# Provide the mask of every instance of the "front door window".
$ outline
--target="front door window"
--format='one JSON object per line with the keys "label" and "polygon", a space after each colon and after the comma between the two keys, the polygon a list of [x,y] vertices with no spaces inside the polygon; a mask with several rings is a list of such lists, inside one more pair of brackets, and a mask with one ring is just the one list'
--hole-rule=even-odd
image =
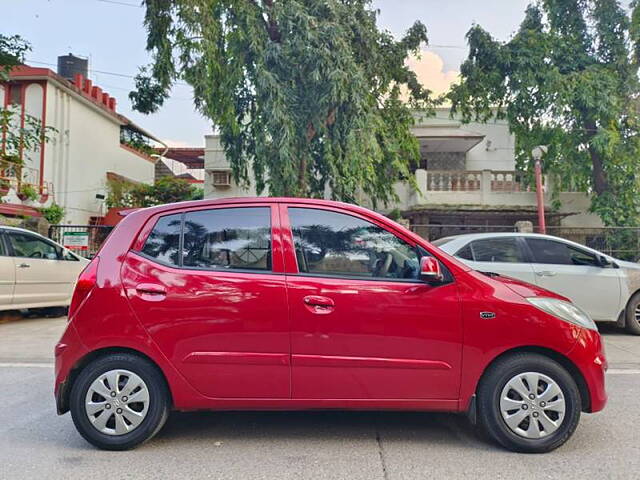
{"label": "front door window", "polygon": [[289,208],[289,214],[296,251],[299,272],[309,274],[329,276],[343,276],[382,279],[418,280],[419,254],[415,248],[391,233],[376,225],[356,217],[330,211],[299,208]]}

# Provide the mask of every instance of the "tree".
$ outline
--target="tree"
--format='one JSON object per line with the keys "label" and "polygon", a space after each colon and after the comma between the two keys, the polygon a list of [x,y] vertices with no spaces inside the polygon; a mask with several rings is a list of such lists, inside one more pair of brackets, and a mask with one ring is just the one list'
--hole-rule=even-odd
{"label": "tree", "polygon": [[498,42],[479,25],[474,25],[467,34],[470,52],[461,69],[461,82],[447,95],[453,106],[452,112],[461,114],[464,120],[506,119],[516,138],[516,161],[519,169],[532,173],[531,150],[538,145],[548,145],[548,152],[544,158],[546,171],[558,174],[561,180],[592,194],[592,208],[607,225],[637,225],[640,206],[639,184],[640,148],[638,105],[638,40],[640,36],[640,12],[635,4],[631,21],[617,0],[542,0],[528,7],[519,30],[508,42]]}
{"label": "tree", "polygon": [[219,129],[222,143],[236,181],[246,184],[254,177],[258,193],[267,190],[272,195],[321,197],[327,185],[336,199],[355,201],[360,190],[374,201],[386,202],[395,197],[392,183],[401,179],[412,181],[411,167],[419,161],[419,145],[409,130],[414,121],[410,106],[428,111],[432,105],[429,92],[420,85],[414,73],[405,66],[405,59],[427,41],[426,28],[418,21],[399,41],[376,27],[376,11],[371,9],[369,0],[143,0],[146,8],[147,48],[153,55],[153,65],[142,69],[136,80],[136,91],[129,94],[135,109],[147,113],[154,112],[169,95],[171,86],[180,79],[193,87],[195,107]]}
{"label": "tree", "polygon": [[108,192],[106,203],[109,208],[127,208],[148,207],[152,206],[183,201],[198,200],[203,198],[203,190],[183,179],[167,176],[156,180],[153,185],[144,184],[121,179],[111,179],[107,181],[107,188]]}
{"label": "tree", "polygon": [[21,64],[24,62],[24,55],[31,49],[30,44],[23,39],[19,35],[7,36],[0,33],[0,81],[6,81],[8,77],[9,72],[12,68]]}

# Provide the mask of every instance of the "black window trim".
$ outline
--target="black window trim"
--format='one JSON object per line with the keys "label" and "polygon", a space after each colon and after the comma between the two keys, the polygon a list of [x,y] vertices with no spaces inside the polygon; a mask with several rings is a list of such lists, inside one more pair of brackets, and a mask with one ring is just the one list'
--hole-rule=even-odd
{"label": "black window trim", "polygon": [[[225,206],[227,205],[216,208],[201,208],[177,211],[171,211],[152,217],[153,225],[150,229],[142,244],[143,249],[151,233],[161,218],[180,215],[179,263],[179,265],[168,263],[146,254],[141,250],[130,249],[133,253],[152,262],[172,269],[205,272],[215,272],[244,273],[270,275],[285,275],[285,272],[273,272],[273,240],[274,238],[272,216],[272,205],[235,205]],[[184,229],[186,214],[193,212],[227,210],[234,208],[263,208],[267,209],[269,215],[270,239],[271,257],[272,255],[271,268],[268,270],[246,269],[232,269],[208,267],[186,266],[183,264],[184,236]]]}

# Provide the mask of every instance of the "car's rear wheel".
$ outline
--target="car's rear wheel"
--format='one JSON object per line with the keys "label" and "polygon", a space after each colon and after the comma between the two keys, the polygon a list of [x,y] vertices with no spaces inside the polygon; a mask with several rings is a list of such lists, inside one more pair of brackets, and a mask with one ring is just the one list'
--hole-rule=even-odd
{"label": "car's rear wheel", "polygon": [[640,335],[640,291],[639,293],[634,294],[629,301],[626,311],[626,318],[625,327],[628,332],[634,335]]}
{"label": "car's rear wheel", "polygon": [[481,381],[478,391],[478,417],[482,426],[493,439],[509,450],[531,453],[543,453],[553,450],[566,442],[574,432],[579,422],[581,407],[581,398],[576,383],[564,367],[548,357],[532,353],[518,353],[501,358],[491,365]]}
{"label": "car's rear wheel", "polygon": [[123,450],[132,448],[152,438],[163,426],[168,416],[170,403],[167,389],[164,379],[156,366],[142,357],[125,353],[108,354],[95,360],[82,370],[73,385],[70,396],[70,409],[74,423],[78,431],[87,441],[100,448],[111,450]]}

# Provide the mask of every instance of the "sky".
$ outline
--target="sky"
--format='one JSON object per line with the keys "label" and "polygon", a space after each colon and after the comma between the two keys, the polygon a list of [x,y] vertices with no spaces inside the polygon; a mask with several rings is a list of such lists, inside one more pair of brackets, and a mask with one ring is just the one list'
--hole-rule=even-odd
{"label": "sky", "polygon": [[[133,87],[133,77],[140,66],[149,62],[149,56],[145,49],[146,33],[142,24],[144,11],[137,0],[0,0],[0,31],[5,35],[20,34],[32,44],[32,50],[27,57],[27,63],[33,66],[56,69],[57,56],[71,53],[89,58],[91,80],[117,99],[118,111],[171,146],[204,146],[204,135],[212,132],[211,123],[194,111],[191,89],[184,85],[175,86],[170,99],[159,112],[151,115],[143,115],[131,110],[128,93]],[[373,0],[373,6],[380,10],[378,25],[399,37],[418,19],[428,28],[429,44],[419,59],[412,59],[410,63],[425,86],[437,93],[444,92],[457,77],[459,68],[467,53],[465,34],[474,23],[481,25],[500,40],[507,40],[517,28],[522,19],[529,0]]]}

